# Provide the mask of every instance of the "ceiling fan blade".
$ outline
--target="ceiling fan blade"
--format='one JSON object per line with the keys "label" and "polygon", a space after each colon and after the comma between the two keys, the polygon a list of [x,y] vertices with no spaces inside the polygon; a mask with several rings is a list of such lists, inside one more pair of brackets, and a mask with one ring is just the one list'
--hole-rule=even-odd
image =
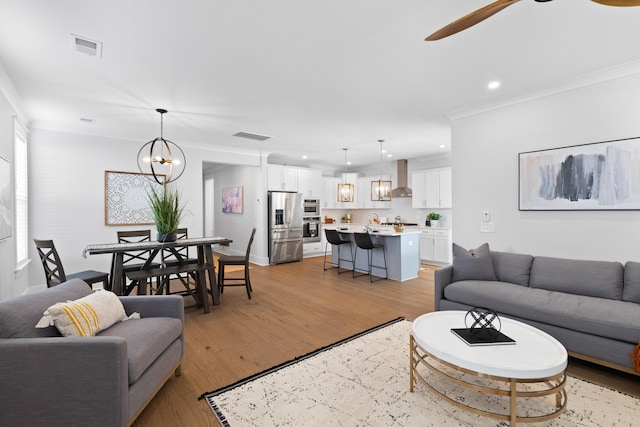
{"label": "ceiling fan blade", "polygon": [[640,0],[591,0],[593,1],[600,4],[612,6],[640,6]]}
{"label": "ceiling fan blade", "polygon": [[[521,0],[498,0],[461,18],[453,22],[437,31],[425,38],[425,41],[432,41],[441,39],[447,37],[470,27],[490,17],[496,13]],[[623,0],[618,0],[618,2],[623,2]]]}

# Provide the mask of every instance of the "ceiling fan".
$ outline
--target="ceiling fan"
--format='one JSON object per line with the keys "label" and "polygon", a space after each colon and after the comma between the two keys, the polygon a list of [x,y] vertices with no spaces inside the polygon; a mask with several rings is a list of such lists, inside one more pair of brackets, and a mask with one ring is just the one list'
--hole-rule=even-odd
{"label": "ceiling fan", "polygon": [[[466,29],[488,18],[507,7],[521,0],[497,0],[490,4],[469,14],[468,14],[444,27],[425,38],[425,41],[432,41],[441,39],[449,36]],[[591,0],[597,3],[612,6],[640,6],[640,0]],[[537,2],[547,2],[552,0],[534,0]]]}

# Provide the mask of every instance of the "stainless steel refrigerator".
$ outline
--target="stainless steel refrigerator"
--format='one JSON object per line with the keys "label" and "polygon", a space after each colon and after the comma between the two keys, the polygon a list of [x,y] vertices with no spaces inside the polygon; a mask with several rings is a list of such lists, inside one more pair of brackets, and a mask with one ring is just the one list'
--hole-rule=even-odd
{"label": "stainless steel refrigerator", "polygon": [[270,264],[275,264],[302,260],[303,255],[303,228],[302,205],[302,194],[290,192],[268,192],[269,234],[269,256]]}

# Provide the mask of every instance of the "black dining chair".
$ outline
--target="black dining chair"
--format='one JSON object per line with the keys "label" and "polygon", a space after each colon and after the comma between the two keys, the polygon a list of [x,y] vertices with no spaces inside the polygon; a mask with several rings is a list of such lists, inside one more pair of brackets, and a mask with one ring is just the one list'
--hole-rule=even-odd
{"label": "black dining chair", "polygon": [[[357,247],[355,252],[354,261],[353,278],[363,275],[369,275],[370,281],[374,283],[372,272],[372,268],[384,269],[385,273],[384,278],[377,279],[376,281],[388,278],[386,256],[386,252],[384,244],[378,243],[374,243],[369,233],[356,233],[353,234]],[[358,249],[366,250],[368,257],[368,273],[356,275],[356,270],[355,266],[357,258]],[[382,251],[384,262],[384,266],[374,265],[372,264],[373,258],[373,251],[380,248]]]}
{"label": "black dining chair", "polygon": [[77,278],[83,280],[91,287],[95,283],[103,282],[103,289],[109,289],[109,274],[103,272],[92,270],[87,270],[66,275],[61,260],[52,240],[43,240],[33,239],[44,268],[48,288],[59,284],[68,280]]}
{"label": "black dining chair", "polygon": [[[352,268],[355,266],[353,258],[353,253],[350,239],[345,239],[341,237],[341,233],[334,229],[325,229],[326,242],[324,254],[323,267],[325,271],[330,268],[336,268],[339,275],[349,270],[346,269],[340,270],[340,261],[345,261],[352,264]],[[335,265],[331,259],[330,263],[330,267],[326,267],[327,255],[327,250],[329,243],[332,247],[337,247],[338,253],[338,260]],[[341,247],[344,245],[349,245],[349,250],[350,258],[343,258],[341,254]]]}
{"label": "black dining chair", "polygon": [[[190,295],[197,301],[196,290],[196,272],[192,271],[187,271],[171,274],[162,278],[162,285],[159,286],[159,293],[172,294],[177,294],[185,296]],[[189,246],[174,248],[172,250],[166,249],[162,249],[162,264],[166,266],[170,266],[189,263],[197,263],[198,259],[189,257]],[[177,236],[176,240],[188,239],[188,228],[179,228],[175,231]],[[178,281],[183,285],[184,289],[171,291],[171,281]],[[177,258],[176,254],[180,256],[180,260]]]}
{"label": "black dining chair", "polygon": [[[251,234],[247,247],[245,256],[239,256],[223,255],[218,258],[218,288],[220,293],[222,294],[225,286],[245,286],[248,298],[251,299],[252,289],[249,272],[250,251],[254,238],[257,229],[254,227]],[[225,277],[225,266],[243,266],[243,277]]]}
{"label": "black dining chair", "polygon": [[[127,286],[127,273],[134,272],[140,270],[147,261],[151,254],[151,250],[136,250],[123,252],[123,280],[122,287],[124,295],[129,295],[133,289],[137,286],[137,294],[147,294],[147,284],[152,294],[154,293],[152,280],[145,280],[142,284],[140,280],[131,280]],[[118,243],[134,243],[149,242],[151,239],[151,232],[148,228],[144,230],[139,230],[117,231],[117,235]],[[149,267],[158,267],[159,263],[150,263]],[[160,282],[160,278],[156,278],[156,287]],[[114,267],[114,261],[112,261],[112,272]]]}

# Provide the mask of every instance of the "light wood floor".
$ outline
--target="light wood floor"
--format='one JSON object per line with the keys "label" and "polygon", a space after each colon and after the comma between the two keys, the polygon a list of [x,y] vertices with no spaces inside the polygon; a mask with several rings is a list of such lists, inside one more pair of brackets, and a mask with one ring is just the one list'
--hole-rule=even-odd
{"label": "light wood floor", "polygon": [[[404,317],[411,320],[424,313],[433,311],[433,267],[428,266],[420,272],[420,277],[406,282],[382,281],[371,284],[366,276],[353,279],[350,273],[338,275],[335,269],[323,271],[322,257],[308,258],[301,262],[264,267],[252,265],[251,278],[254,290],[253,298],[249,300],[243,287],[226,288],[219,306],[213,306],[210,314],[204,314],[196,307],[185,308],[185,354],[182,364],[182,376],[171,378],[134,423],[135,427],[150,426],[219,426],[205,401],[197,401],[198,396],[204,392],[213,390],[397,317]],[[640,377],[596,367],[587,363],[571,360],[569,369],[570,373],[640,397]],[[193,303],[185,299],[186,306]]]}

